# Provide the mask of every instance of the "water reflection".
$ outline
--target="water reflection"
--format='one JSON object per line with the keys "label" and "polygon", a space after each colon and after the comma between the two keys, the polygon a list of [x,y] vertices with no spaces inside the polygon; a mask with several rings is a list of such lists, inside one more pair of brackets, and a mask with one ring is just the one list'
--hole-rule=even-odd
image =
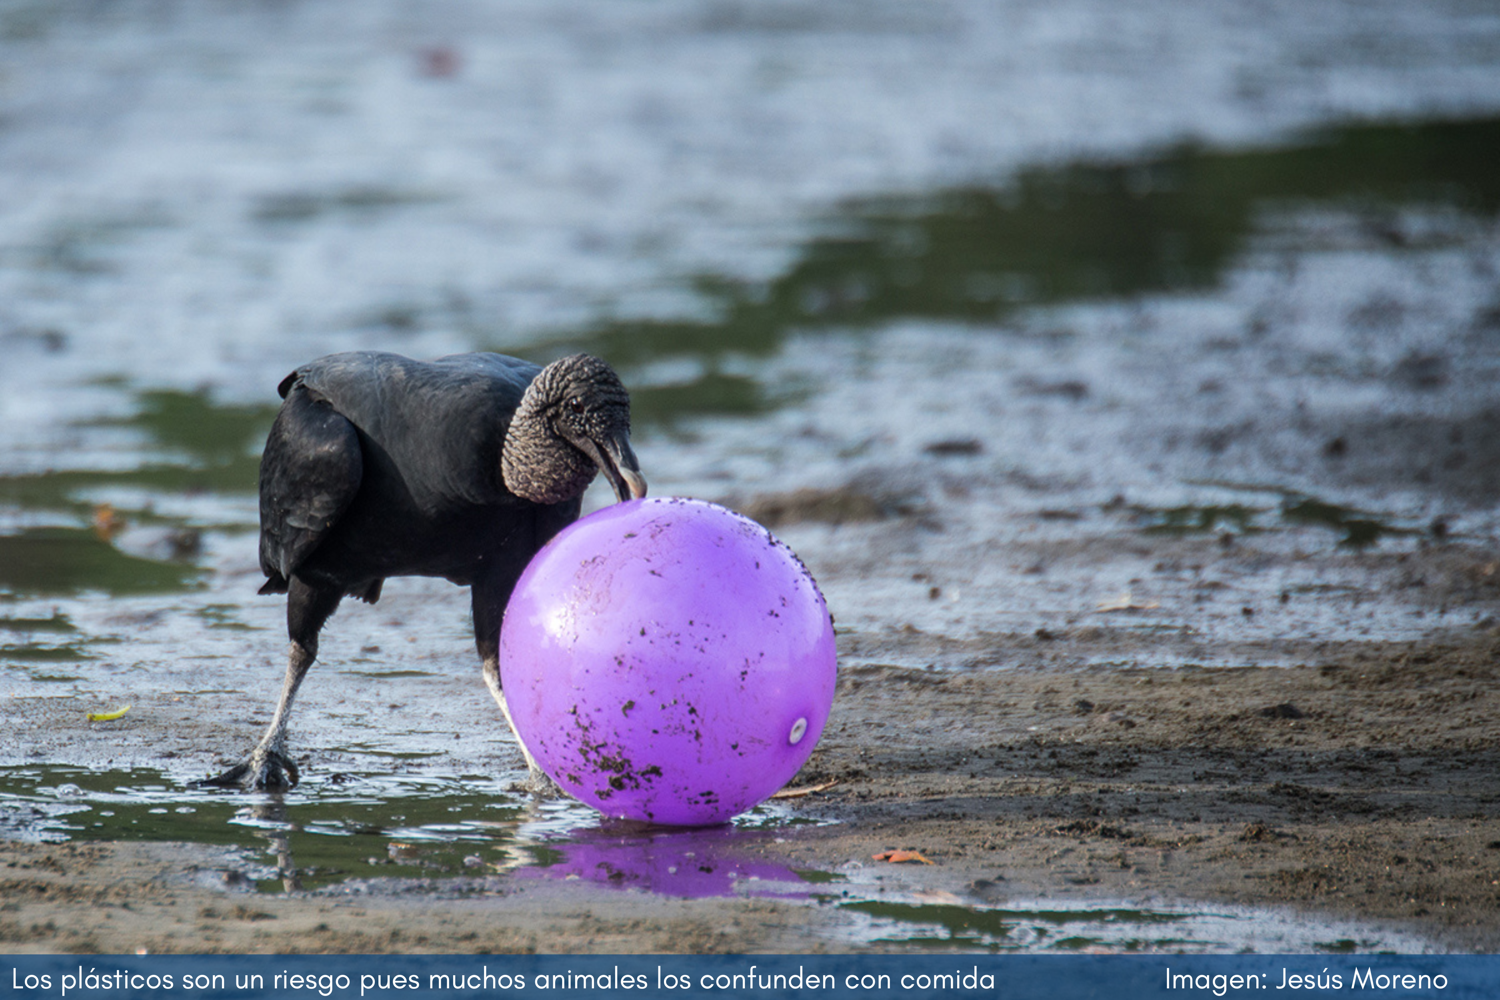
{"label": "water reflection", "polygon": [[766,858],[776,835],[798,821],[789,813],[765,806],[741,817],[739,824],[698,830],[650,828],[601,823],[595,810],[569,799],[541,802],[510,792],[504,782],[472,777],[429,778],[347,775],[299,788],[294,795],[227,793],[184,787],[155,771],[96,771],[66,767],[0,768],[0,831],[17,839],[177,841],[238,848],[245,862],[230,881],[251,883],[261,891],[302,891],[415,873],[426,879],[449,880],[508,876],[523,880],[582,881],[685,898],[742,895],[807,896],[807,878]]}
{"label": "water reflection", "polygon": [[741,896],[809,897],[811,885],[793,869],[764,859],[766,835],[727,826],[694,830],[635,829],[604,826],[600,828],[575,830],[567,841],[538,841],[530,851],[536,861],[511,868],[511,876],[523,880],[581,880],[616,889],[634,889],[677,898],[699,898]]}
{"label": "water reflection", "polygon": [[291,834],[295,828],[289,818],[289,811],[282,795],[269,793],[265,799],[245,808],[231,821],[251,828],[268,843],[268,851],[275,859],[275,867],[284,892],[300,891],[303,887],[298,870],[293,860]]}
{"label": "water reflection", "polygon": [[314,890],[354,879],[388,877],[402,869],[418,868],[425,877],[446,878],[472,871],[465,859],[478,853],[502,859],[518,825],[527,818],[524,799],[508,791],[505,782],[476,776],[342,775],[300,787],[293,798],[265,793],[230,794],[187,787],[157,770],[98,770],[61,766],[0,768],[0,833],[24,840],[176,841],[237,849],[238,866],[228,872],[233,882],[253,884],[260,891]]}

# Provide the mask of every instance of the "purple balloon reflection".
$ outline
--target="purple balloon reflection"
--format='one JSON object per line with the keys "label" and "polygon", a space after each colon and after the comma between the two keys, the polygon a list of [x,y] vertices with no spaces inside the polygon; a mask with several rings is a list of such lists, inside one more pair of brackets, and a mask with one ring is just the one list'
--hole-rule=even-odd
{"label": "purple balloon reflection", "polygon": [[784,897],[807,897],[812,888],[801,876],[785,866],[754,858],[747,852],[757,838],[747,838],[731,828],[723,829],[622,834],[617,830],[578,831],[571,840],[544,843],[545,848],[558,852],[562,859],[549,865],[530,865],[513,870],[512,877],[551,880],[580,879],[615,888],[638,888],[660,895],[682,898],[703,898],[745,895],[772,895]]}

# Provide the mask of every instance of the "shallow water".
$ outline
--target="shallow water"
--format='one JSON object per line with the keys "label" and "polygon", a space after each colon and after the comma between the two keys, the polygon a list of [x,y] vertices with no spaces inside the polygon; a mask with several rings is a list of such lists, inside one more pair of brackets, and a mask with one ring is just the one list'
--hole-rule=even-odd
{"label": "shallow water", "polygon": [[[700,496],[774,514],[794,490],[824,491],[773,525],[817,574],[838,622],[846,661],[950,668],[1026,666],[982,652],[983,638],[1097,627],[1173,640],[1101,654],[1103,663],[1241,665],[1256,642],[1409,639],[1484,622],[1494,609],[1396,585],[1399,556],[1440,541],[1485,548],[1500,535],[1500,180],[1500,18],[1488,3],[1148,3],[841,0],[455,3],[416,19],[396,3],[90,3],[0,4],[0,715],[58,703],[80,714],[129,703],[270,704],[282,670],[282,604],[257,596],[255,469],[279,379],[296,363],[333,350],[376,347],[420,356],[492,348],[543,360],[579,348],[616,363],[633,391],[638,450],[655,493]],[[464,596],[434,581],[392,581],[379,607],[341,610],[301,699],[293,737],[350,786],[319,785],[293,838],[304,885],[462,868],[468,849],[510,851],[532,821],[502,785],[515,761],[477,678]],[[236,820],[251,804],[181,790],[233,747],[138,735],[139,707],[77,760],[0,739],[10,796],[46,804],[35,831],[118,838],[169,832],[245,850],[251,883],[280,884],[268,844],[282,820]],[[1001,947],[1041,917],[992,913],[968,931],[922,910],[863,908],[864,938],[927,934],[968,947]],[[1182,940],[1275,941],[1196,910]],[[1063,936],[1125,946],[1123,909]],[[37,783],[56,779],[83,789],[89,817]],[[414,843],[412,858],[390,855],[395,829]]]}
{"label": "shallow water", "polygon": [[184,788],[160,772],[48,767],[0,768],[0,835],[29,841],[182,841],[225,848],[216,865],[196,871],[197,881],[229,891],[458,898],[512,895],[551,884],[586,895],[595,890],[642,892],[669,899],[770,898],[826,910],[821,932],[830,942],[914,946],[933,951],[1052,952],[1423,952],[1431,946],[1422,938],[1384,927],[1279,910],[1159,900],[1013,898],[996,903],[921,885],[921,879],[878,873],[855,861],[834,872],[791,868],[763,859],[767,842],[783,843],[806,823],[776,803],[758,807],[728,826],[690,831],[600,826],[591,810],[575,802],[537,803],[481,776],[344,775],[289,796],[235,795]]}
{"label": "shallow water", "polygon": [[429,889],[452,881],[456,892],[497,891],[484,878],[584,880],[614,888],[639,888],[671,897],[782,894],[808,882],[801,874],[753,858],[750,848],[774,834],[810,823],[773,804],[756,807],[726,827],[699,831],[639,830],[626,826],[600,828],[596,812],[572,800],[539,803],[511,788],[511,782],[478,775],[336,774],[290,795],[234,794],[186,787],[161,772],[44,766],[0,768],[0,834],[28,841],[180,841],[235,849],[220,875],[227,886],[269,891],[366,891],[369,880],[422,880]]}

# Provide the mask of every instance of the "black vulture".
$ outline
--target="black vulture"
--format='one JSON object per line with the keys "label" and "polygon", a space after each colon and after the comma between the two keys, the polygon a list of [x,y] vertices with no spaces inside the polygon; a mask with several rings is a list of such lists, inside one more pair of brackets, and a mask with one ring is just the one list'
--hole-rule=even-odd
{"label": "black vulture", "polygon": [[[644,496],[647,489],[629,440],[629,395],[613,369],[588,354],[565,357],[544,367],[494,353],[470,353],[421,362],[385,352],[354,352],[326,356],[299,367],[278,386],[283,402],[271,429],[260,464],[260,565],[267,578],[260,594],[288,594],[289,662],[279,702],[266,733],[247,759],[204,784],[274,789],[292,787],[300,777],[287,749],[286,730],[293,699],[317,653],[320,630],[346,595],[375,603],[385,578],[406,575],[436,576],[471,588],[474,633],[486,683],[510,722],[499,674],[498,643],[502,617],[515,583],[534,554],[558,531],[579,517],[583,491],[601,470],[620,500]],[[521,744],[535,779],[537,766]]]}

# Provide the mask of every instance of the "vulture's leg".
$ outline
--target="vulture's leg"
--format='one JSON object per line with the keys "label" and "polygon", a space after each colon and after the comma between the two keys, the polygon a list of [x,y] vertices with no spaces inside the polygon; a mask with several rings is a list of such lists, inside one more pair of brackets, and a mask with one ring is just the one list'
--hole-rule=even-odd
{"label": "vulture's leg", "polygon": [[[511,730],[528,766],[528,789],[535,795],[551,798],[563,795],[561,788],[541,769],[516,728],[501,684],[499,652],[499,637],[504,614],[514,588],[532,557],[559,531],[576,520],[580,513],[582,498],[577,498],[534,510],[530,524],[521,524],[503,549],[505,556],[492,564],[488,573],[472,584],[472,603],[476,642],[486,684]],[[529,545],[520,543],[530,533]]]}
{"label": "vulture's leg", "polygon": [[250,789],[280,790],[296,786],[300,777],[298,768],[286,750],[286,732],[293,702],[301,683],[316,657],[320,630],[336,609],[342,597],[342,590],[315,588],[294,575],[290,581],[288,595],[288,629],[290,640],[287,668],[275,714],[267,730],[247,760],[199,784]]}
{"label": "vulture's leg", "polygon": [[484,680],[512,733],[528,767],[527,790],[549,798],[560,794],[560,789],[540,767],[516,728],[501,684],[499,654],[499,634],[506,604],[519,574],[498,573],[474,584],[472,595],[476,645],[481,661]]}

